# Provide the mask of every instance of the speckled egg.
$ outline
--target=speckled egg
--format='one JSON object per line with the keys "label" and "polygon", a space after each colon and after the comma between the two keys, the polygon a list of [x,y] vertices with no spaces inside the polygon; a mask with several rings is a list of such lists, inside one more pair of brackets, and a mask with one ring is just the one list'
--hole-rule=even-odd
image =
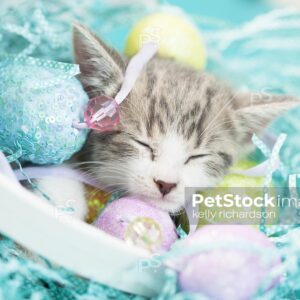
{"label": "speckled egg", "polygon": [[28,161],[39,164],[58,164],[68,159],[84,145],[88,130],[79,130],[72,127],[73,121],[81,121],[88,98],[80,83],[75,77],[80,71],[77,65],[41,60],[29,57],[13,56],[0,57],[0,149],[13,153],[18,152],[21,160]]}
{"label": "speckled egg", "polygon": [[95,224],[95,226],[109,234],[126,241],[127,243],[144,248],[153,252],[167,250],[169,250],[171,246],[178,238],[175,226],[168,213],[157,208],[140,199],[133,197],[127,197],[116,200],[106,207],[99,217]]}
{"label": "speckled egg", "polygon": [[280,278],[278,274],[270,278],[272,270],[281,264],[280,256],[276,248],[267,236],[250,226],[244,225],[210,225],[198,230],[181,242],[182,253],[187,250],[196,249],[195,254],[185,256],[181,262],[181,266],[178,276],[180,289],[192,293],[200,293],[212,300],[245,300],[252,299],[260,287],[261,289],[266,290],[279,283]]}

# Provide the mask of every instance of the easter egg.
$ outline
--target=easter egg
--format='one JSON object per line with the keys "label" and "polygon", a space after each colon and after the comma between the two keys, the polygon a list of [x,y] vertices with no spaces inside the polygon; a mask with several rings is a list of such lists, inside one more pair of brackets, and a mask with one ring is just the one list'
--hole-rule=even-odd
{"label": "easter egg", "polygon": [[105,207],[110,199],[111,199],[112,195],[109,193],[94,187],[88,186],[90,185],[85,185],[85,195],[87,203],[88,209],[87,216],[86,214],[85,221],[88,223],[93,223],[97,218],[99,214]]}
{"label": "easter egg", "polygon": [[38,164],[58,164],[68,159],[76,152],[80,150],[86,139],[88,131],[75,129],[72,125],[73,121],[79,122],[83,117],[84,108],[89,100],[80,83],[75,77],[79,72],[79,67],[75,65],[43,60],[23,56],[12,57],[8,56],[0,61],[0,148],[9,154],[15,153],[16,158]]}
{"label": "easter egg", "polygon": [[249,226],[243,225],[213,225],[203,227],[176,245],[176,251],[182,249],[182,254],[188,249],[199,249],[199,251],[185,257],[181,262],[181,267],[178,273],[178,281],[181,290],[193,293],[200,293],[212,300],[244,300],[251,299],[260,287],[266,290],[279,283],[280,279],[278,276],[272,277],[270,276],[272,269],[280,266],[281,260],[276,248],[269,239],[265,235]]}
{"label": "easter egg", "polygon": [[[228,203],[223,202],[222,206],[214,205],[211,207],[206,207],[204,202],[199,204],[199,210],[204,212],[199,220],[198,225],[217,224],[239,224],[259,226],[263,217],[265,225],[273,225],[278,222],[279,214],[279,209],[274,201],[274,206],[269,205],[264,208],[261,207],[262,200],[256,203],[255,204],[254,199],[263,196],[263,189],[265,178],[264,176],[248,176],[238,173],[239,170],[243,170],[251,168],[256,165],[255,162],[244,160],[242,160],[233,167],[230,174],[224,176],[223,180],[219,183],[217,187],[201,192],[204,197],[211,197],[215,198],[220,195],[224,200],[226,195],[240,196],[246,200],[244,202],[240,201],[241,205],[237,202],[230,206]],[[270,186],[270,197],[276,196],[276,192],[274,188]]]}
{"label": "easter egg", "polygon": [[167,213],[139,199],[132,197],[127,197],[114,201],[105,208],[95,223],[95,226],[109,234],[125,241],[130,244],[144,248],[153,252],[158,251],[168,250],[177,239],[177,234],[175,226],[170,217]]}
{"label": "easter egg", "polygon": [[193,67],[196,69],[204,69],[206,64],[206,55],[204,43],[198,30],[186,17],[168,13],[156,13],[147,16],[138,22],[131,31],[128,36],[125,48],[125,54],[130,57],[137,53],[143,44],[150,41],[158,43],[158,54],[162,57],[172,58],[182,63]]}

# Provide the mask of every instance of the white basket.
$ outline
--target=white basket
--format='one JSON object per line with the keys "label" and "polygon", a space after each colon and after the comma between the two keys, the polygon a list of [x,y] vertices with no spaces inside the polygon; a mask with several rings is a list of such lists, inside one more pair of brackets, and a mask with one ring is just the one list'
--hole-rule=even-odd
{"label": "white basket", "polygon": [[66,215],[59,215],[56,209],[19,185],[0,174],[0,232],[10,237],[27,248],[57,264],[70,270],[79,275],[126,292],[149,297],[157,295],[160,291],[163,284],[163,268],[139,268],[141,260],[149,258],[150,254],[143,250],[129,245],[83,222]]}

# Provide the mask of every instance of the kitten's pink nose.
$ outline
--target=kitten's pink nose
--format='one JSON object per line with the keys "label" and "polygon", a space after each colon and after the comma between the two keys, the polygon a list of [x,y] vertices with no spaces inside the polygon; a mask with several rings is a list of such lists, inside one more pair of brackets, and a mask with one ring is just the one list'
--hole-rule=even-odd
{"label": "kitten's pink nose", "polygon": [[170,193],[171,190],[177,186],[177,184],[175,183],[171,183],[165,182],[161,180],[155,180],[154,178],[154,181],[162,195],[164,196],[169,193]]}

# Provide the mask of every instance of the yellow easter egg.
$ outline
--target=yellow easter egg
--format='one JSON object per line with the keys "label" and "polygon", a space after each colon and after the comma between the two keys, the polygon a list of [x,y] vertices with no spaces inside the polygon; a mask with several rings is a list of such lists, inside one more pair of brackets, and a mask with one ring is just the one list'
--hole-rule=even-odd
{"label": "yellow easter egg", "polygon": [[[217,195],[223,198],[220,207],[216,201],[209,209],[204,202],[199,204],[199,210],[201,213],[198,224],[200,226],[210,224],[231,224],[236,223],[252,225],[258,228],[261,220],[260,216],[264,216],[265,221],[265,225],[273,225],[277,223],[279,215],[279,209],[276,205],[276,192],[274,188],[270,187],[270,197],[274,197],[274,207],[270,205],[265,208],[263,213],[261,206],[263,202],[259,199],[256,203],[254,199],[263,196],[264,176],[248,176],[234,173],[226,175],[217,187],[201,192],[204,198],[211,197],[215,199]],[[242,203],[248,203],[240,205],[241,201],[236,203],[232,206],[225,207],[224,204],[225,195],[237,195],[248,200]],[[247,169],[252,167],[256,164],[249,161],[242,161],[232,168],[235,170]],[[234,199],[231,196],[227,199]]]}
{"label": "yellow easter egg", "polygon": [[125,48],[125,54],[130,57],[137,53],[143,44],[150,41],[156,42],[159,45],[158,54],[162,57],[172,58],[182,63],[195,68],[196,69],[204,69],[206,64],[206,55],[205,46],[201,36],[197,28],[185,17],[167,13],[156,13],[147,16],[138,22],[133,28],[129,34]]}

